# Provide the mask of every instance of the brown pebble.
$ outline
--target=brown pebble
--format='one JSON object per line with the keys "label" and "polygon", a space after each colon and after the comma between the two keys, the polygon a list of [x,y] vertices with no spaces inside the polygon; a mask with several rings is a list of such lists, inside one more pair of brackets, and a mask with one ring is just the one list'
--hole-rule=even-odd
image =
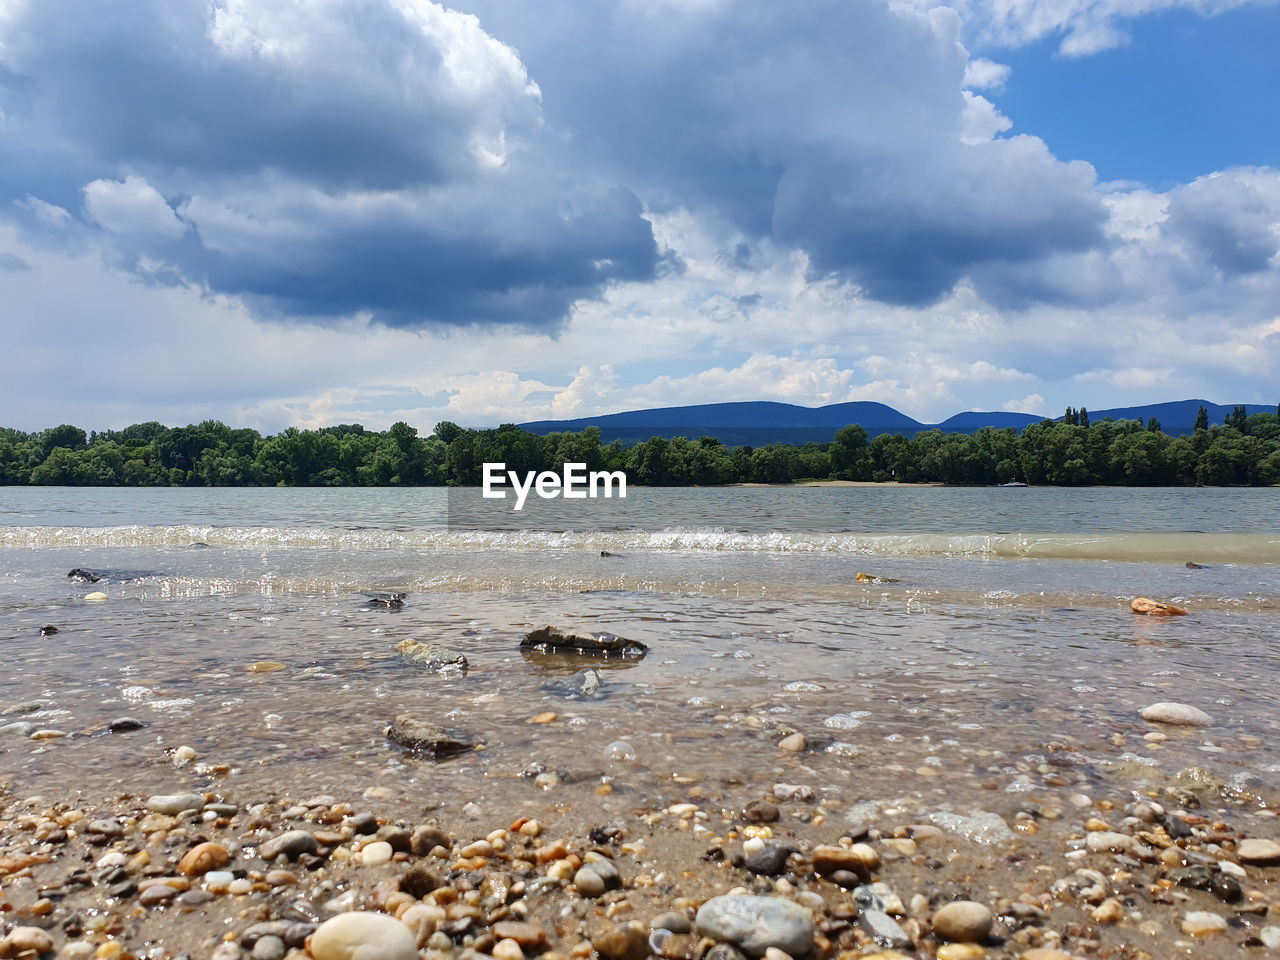
{"label": "brown pebble", "polygon": [[199,876],[213,870],[217,870],[227,865],[229,861],[229,855],[225,848],[216,842],[205,842],[193,847],[183,856],[178,865],[177,871],[187,876]]}
{"label": "brown pebble", "polygon": [[766,800],[758,800],[747,803],[743,810],[743,818],[752,823],[768,823],[775,822],[779,819],[780,813],[776,805]]}
{"label": "brown pebble", "polygon": [[820,845],[814,849],[812,856],[813,869],[821,876],[828,877],[838,871],[846,871],[855,875],[864,881],[870,878],[871,868],[861,851],[856,851],[852,848],[832,845]]}
{"label": "brown pebble", "polygon": [[181,892],[167,884],[159,883],[144,889],[138,896],[138,902],[142,905],[148,907],[166,904]]}
{"label": "brown pebble", "polygon": [[544,724],[554,722],[558,716],[555,712],[543,712],[531,718],[526,722],[533,724]]}
{"label": "brown pebble", "polygon": [[511,940],[517,943],[524,952],[540,952],[547,944],[547,934],[535,924],[519,921],[501,921],[494,924],[491,929],[494,936],[501,940]]}
{"label": "brown pebble", "polygon": [[424,825],[416,828],[411,835],[410,845],[413,856],[426,856],[437,846],[449,849],[451,844],[446,834],[438,826]]}
{"label": "brown pebble", "polygon": [[634,921],[624,924],[620,924],[593,938],[592,942],[596,951],[607,960],[646,960],[649,955],[648,932],[643,924]]}

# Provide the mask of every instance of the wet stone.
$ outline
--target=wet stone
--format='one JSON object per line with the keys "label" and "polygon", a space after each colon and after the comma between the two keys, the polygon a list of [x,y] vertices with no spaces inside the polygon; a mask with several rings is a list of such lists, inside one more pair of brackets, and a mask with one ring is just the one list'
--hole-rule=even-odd
{"label": "wet stone", "polygon": [[761,958],[769,947],[776,947],[797,958],[808,954],[813,947],[815,931],[812,918],[808,911],[794,902],[777,898],[747,895],[728,895],[709,899],[698,911],[695,924],[698,933],[723,943],[731,944],[751,958]]}
{"label": "wet stone", "polygon": [[375,957],[379,960],[417,960],[418,953],[415,939],[406,926],[384,914],[358,911],[341,914],[328,920],[316,930],[311,940],[310,953],[314,960],[361,960]]}
{"label": "wet stone", "polygon": [[642,659],[649,650],[645,644],[608,633],[594,633],[588,634],[562,630],[553,626],[546,626],[530,632],[521,643],[521,649],[542,653],[554,653],[564,655],[611,657],[625,659]]}
{"label": "wet stone", "polygon": [[411,851],[414,856],[425,856],[438,845],[449,850],[450,842],[446,834],[438,827],[427,825],[415,828],[411,835]]}
{"label": "wet stone", "polygon": [[297,860],[300,856],[317,853],[318,847],[317,842],[312,834],[304,830],[293,830],[264,842],[259,849],[260,856],[265,860],[273,860],[283,855],[290,860]]}
{"label": "wet stone", "polygon": [[[862,849],[830,845],[821,845],[813,849],[812,860],[814,871],[825,877],[830,877],[838,871],[843,871],[866,880],[870,878],[871,864]],[[859,848],[866,846],[858,844]]]}
{"label": "wet stone", "polygon": [[1148,705],[1139,712],[1143,720],[1174,725],[1183,725],[1202,726],[1211,723],[1211,717],[1203,711],[1191,705],[1173,702],[1162,702]]}
{"label": "wet stone", "polygon": [[753,873],[762,876],[776,876],[782,874],[786,869],[787,861],[791,854],[797,852],[797,848],[792,844],[780,841],[766,841],[763,848],[745,856],[743,864],[744,868]]}
{"label": "wet stone", "polygon": [[413,639],[406,639],[397,644],[397,650],[430,671],[437,672],[448,669],[466,671],[469,665],[466,657],[462,653],[438,644],[421,642]]}
{"label": "wet stone", "polygon": [[1237,849],[1237,855],[1242,862],[1250,864],[1265,864],[1280,861],[1280,843],[1267,839],[1251,839],[1242,840]]}
{"label": "wet stone", "polygon": [[147,809],[157,813],[175,816],[187,810],[201,810],[204,805],[204,797],[196,794],[180,794],[176,795],[159,795],[150,797],[146,802]]}
{"label": "wet stone", "polygon": [[1193,911],[1187,913],[1181,925],[1182,932],[1194,936],[1205,936],[1226,931],[1228,927],[1227,921],[1219,915],[1203,911]]}
{"label": "wet stone", "polygon": [[287,950],[286,943],[279,937],[271,936],[260,938],[253,948],[251,956],[253,960],[283,960]]}
{"label": "wet stone", "polygon": [[879,909],[872,908],[861,911],[860,921],[865,931],[879,944],[894,949],[905,949],[911,945],[911,939],[894,918]]}
{"label": "wet stone", "polygon": [[570,700],[600,699],[604,697],[604,681],[600,674],[592,669],[584,669],[567,678],[555,678],[544,683],[541,688],[544,692]]}
{"label": "wet stone", "polygon": [[119,733],[135,731],[145,728],[148,725],[143,721],[139,719],[131,717],[122,717],[113,720],[108,723],[107,728],[111,733]]}
{"label": "wet stone", "polygon": [[988,936],[991,930],[993,921],[992,913],[985,905],[972,901],[958,901],[944,905],[934,914],[932,925],[935,934],[944,941],[979,943]]}
{"label": "wet stone", "polygon": [[454,755],[471,749],[474,744],[453,735],[428,719],[413,714],[405,713],[397,716],[384,732],[389,740],[417,754],[433,758]]}
{"label": "wet stone", "polygon": [[683,914],[672,911],[660,914],[652,918],[650,922],[651,929],[664,929],[676,934],[686,934],[691,932],[693,928],[690,920]]}
{"label": "wet stone", "polygon": [[768,800],[757,800],[747,803],[743,810],[743,818],[750,823],[769,823],[776,822],[779,818],[780,812],[777,806]]}
{"label": "wet stone", "polygon": [[645,960],[649,955],[648,933],[642,924],[634,921],[618,925],[594,938],[592,943],[598,953],[607,960]]}
{"label": "wet stone", "polygon": [[378,821],[376,816],[370,812],[365,812],[350,818],[347,823],[355,834],[360,835],[374,834],[378,831],[379,827]]}

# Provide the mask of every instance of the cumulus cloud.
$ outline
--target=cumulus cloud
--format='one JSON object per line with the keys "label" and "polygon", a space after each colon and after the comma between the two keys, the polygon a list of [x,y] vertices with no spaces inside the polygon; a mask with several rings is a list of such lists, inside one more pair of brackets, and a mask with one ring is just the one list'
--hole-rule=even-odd
{"label": "cumulus cloud", "polygon": [[624,185],[584,167],[570,170],[572,155],[546,130],[538,88],[512,48],[487,33],[476,18],[425,0],[327,0],[301,5],[283,0],[224,0],[211,6],[192,0],[147,0],[117,8],[94,3],[26,4],[0,22],[0,104],[8,117],[0,160],[23,193],[64,208],[83,189],[85,220],[110,232],[124,261],[143,253],[166,260],[184,280],[253,299],[259,311],[315,318],[366,312],[380,321],[397,325],[492,323],[554,326],[576,300],[593,297],[613,280],[649,277],[655,268],[655,246],[638,200]]}

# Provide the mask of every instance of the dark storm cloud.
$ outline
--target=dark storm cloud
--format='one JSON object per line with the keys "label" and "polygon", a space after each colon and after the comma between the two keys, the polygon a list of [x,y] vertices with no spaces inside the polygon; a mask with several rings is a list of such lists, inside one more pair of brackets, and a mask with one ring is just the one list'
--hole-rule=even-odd
{"label": "dark storm cloud", "polygon": [[652,277],[659,255],[638,201],[626,189],[584,168],[560,175],[570,160],[547,135],[537,91],[514,51],[486,35],[475,19],[426,2],[390,0],[316,3],[162,0],[124,4],[52,0],[24,5],[2,31],[0,97],[7,135],[0,143],[1,186],[13,201],[31,196],[63,208],[97,226],[120,263],[157,258],[219,292],[246,294],[275,313],[323,316],[365,311],[390,324],[510,322],[541,326],[556,324],[576,299],[595,296],[610,279]]}

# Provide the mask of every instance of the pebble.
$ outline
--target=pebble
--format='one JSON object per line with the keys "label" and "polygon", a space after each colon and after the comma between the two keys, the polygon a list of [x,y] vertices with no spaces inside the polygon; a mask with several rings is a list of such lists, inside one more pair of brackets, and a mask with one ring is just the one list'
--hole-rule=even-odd
{"label": "pebble", "polygon": [[1174,725],[1183,725],[1202,726],[1211,723],[1211,717],[1200,709],[1190,705],[1173,702],[1159,702],[1145,707],[1140,711],[1140,715],[1144,720]]}
{"label": "pebble", "polygon": [[957,901],[944,905],[933,915],[932,926],[935,933],[942,940],[954,942],[979,942],[986,938],[991,931],[993,920],[992,912],[984,905],[973,901]]}
{"label": "pebble", "polygon": [[829,845],[821,845],[814,848],[812,855],[813,868],[820,876],[829,877],[837,871],[847,871],[856,875],[865,881],[870,878],[871,870],[879,866],[879,857],[872,848],[865,844],[857,844],[852,847]]}
{"label": "pebble", "polygon": [[1228,927],[1227,921],[1219,915],[1203,911],[1194,911],[1187,913],[1181,925],[1182,931],[1188,935],[1203,936],[1226,931]]}
{"label": "pebble", "polygon": [[776,805],[766,800],[758,800],[747,803],[743,810],[743,818],[751,823],[770,823],[775,822],[779,819],[780,813]]}
{"label": "pebble", "polygon": [[377,840],[365,845],[360,852],[361,864],[368,866],[379,865],[389,863],[392,859],[394,852],[392,845],[385,841]]}
{"label": "pebble", "polygon": [[500,940],[493,946],[491,953],[495,960],[524,960],[524,953],[519,944],[514,940],[509,938]]}
{"label": "pebble", "polygon": [[313,835],[305,830],[293,830],[266,841],[259,848],[260,856],[265,860],[273,860],[280,856],[285,856],[290,860],[296,860],[299,856],[317,853],[318,845]]}
{"label": "pebble", "polygon": [[1267,839],[1250,838],[1241,841],[1237,849],[1237,855],[1243,862],[1253,864],[1264,864],[1280,860],[1280,843]]}
{"label": "pebble", "polygon": [[779,749],[789,752],[799,753],[804,752],[807,748],[807,741],[805,737],[802,733],[797,732],[783,738],[778,744]]}
{"label": "pebble", "polygon": [[55,944],[49,934],[39,927],[27,926],[19,926],[12,929],[0,944],[4,956],[15,956],[31,951],[38,953],[52,952]]}
{"label": "pebble", "polygon": [[605,881],[592,869],[584,866],[575,873],[573,881],[575,887],[585,896],[597,897],[605,891]]}
{"label": "pebble", "polygon": [[415,939],[406,926],[397,920],[383,914],[359,911],[341,914],[326,921],[312,935],[309,953],[316,960],[419,960]]}
{"label": "pebble", "polygon": [[255,944],[251,954],[252,960],[283,960],[287,950],[284,940],[277,936],[270,935],[259,938]]}
{"label": "pebble", "polygon": [[1116,898],[1107,898],[1096,908],[1092,912],[1093,919],[1101,923],[1110,924],[1119,923],[1125,916],[1124,908]]}
{"label": "pebble", "polygon": [[876,941],[895,949],[905,949],[911,945],[912,940],[895,919],[883,910],[873,907],[862,909],[860,920],[865,931]]}
{"label": "pebble", "polygon": [[764,841],[763,846],[745,855],[743,866],[752,873],[762,876],[777,876],[785,872],[788,858],[798,850],[793,844],[775,840]]}
{"label": "pebble", "polygon": [[547,940],[546,933],[540,928],[532,923],[520,921],[500,921],[492,925],[491,930],[494,936],[502,940],[509,940],[515,943],[523,950],[538,952],[546,946]]}
{"label": "pebble", "polygon": [[203,875],[213,870],[217,870],[227,865],[229,858],[228,852],[220,844],[213,842],[205,842],[194,847],[183,856],[178,865],[177,871],[187,876]]}
{"label": "pebble", "polygon": [[96,591],[85,595],[83,600],[94,602],[100,602],[108,600],[108,595],[105,593],[100,591]]}
{"label": "pebble", "polygon": [[157,813],[174,816],[188,810],[199,810],[203,808],[205,801],[203,796],[195,794],[180,794],[178,795],[159,795],[150,797],[146,802],[147,809]]}
{"label": "pebble", "polygon": [[178,895],[180,891],[166,884],[161,883],[147,888],[138,895],[138,902],[144,906],[159,906],[167,903]]}
{"label": "pebble", "polygon": [[634,921],[618,925],[593,938],[592,943],[599,955],[607,960],[645,960],[649,955],[649,942],[648,933],[642,924]]}
{"label": "pebble", "polygon": [[1019,960],[1073,960],[1070,954],[1056,949],[1048,948],[1035,948],[1021,953]]}
{"label": "pebble", "polygon": [[948,943],[938,948],[936,955],[937,960],[980,960],[987,955],[985,951],[980,945],[972,943]]}
{"label": "pebble", "polygon": [[674,934],[686,934],[692,932],[692,922],[683,914],[672,911],[657,915],[651,919],[650,924],[651,929],[665,929]]}
{"label": "pebble", "polygon": [[111,733],[128,732],[144,729],[146,723],[136,718],[126,716],[115,719],[108,723],[107,728]]}
{"label": "pebble", "polygon": [[795,957],[807,955],[813,946],[815,931],[813,920],[808,911],[794,902],[776,898],[747,895],[727,895],[709,899],[697,912],[696,929],[699,934],[735,946],[749,957],[760,958],[769,947],[776,947]]}

